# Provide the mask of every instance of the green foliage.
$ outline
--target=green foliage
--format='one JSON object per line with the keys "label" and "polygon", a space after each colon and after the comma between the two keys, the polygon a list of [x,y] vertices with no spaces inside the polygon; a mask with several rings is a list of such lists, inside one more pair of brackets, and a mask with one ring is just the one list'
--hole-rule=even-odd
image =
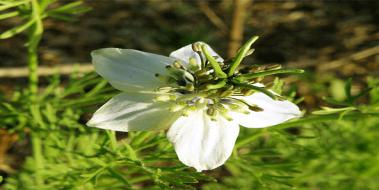
{"label": "green foliage", "polygon": [[[243,131],[237,143],[234,158],[228,161],[226,167],[228,175],[222,179],[220,183],[209,183],[204,185],[202,189],[240,189],[244,190],[255,189],[344,189],[348,190],[363,189],[378,189],[377,177],[379,173],[379,167],[378,162],[379,154],[377,150],[379,134],[379,116],[378,112],[379,104],[357,105],[355,95],[350,97],[354,100],[348,98],[339,103],[356,105],[349,107],[319,111],[315,112],[320,115],[309,116],[298,120],[278,125],[266,130],[248,131]],[[369,89],[378,90],[378,80],[369,77]],[[379,93],[370,93],[370,100],[377,100]],[[349,88],[352,82],[347,82],[345,89]],[[367,94],[368,90],[363,90],[360,95]],[[351,91],[347,90],[345,94]]]}
{"label": "green foliage", "polygon": [[[88,109],[92,112],[95,108],[90,106],[101,103],[115,95],[114,90],[94,74],[90,74],[82,77],[74,77],[68,85],[62,88],[58,77],[53,78],[50,85],[40,94],[37,106],[30,109],[27,102],[29,93],[25,92],[15,94],[11,101],[4,102],[0,114],[3,119],[1,126],[7,128],[11,132],[16,132],[25,137],[29,135],[28,131],[32,131],[42,140],[42,167],[37,169],[35,156],[27,158],[22,170],[14,176],[7,179],[6,189],[116,189],[122,189],[141,186],[145,187],[178,188],[194,188],[188,184],[198,183],[200,181],[212,181],[213,178],[186,168],[178,161],[170,143],[166,139],[164,132],[139,132],[126,134],[117,141],[115,133],[86,127],[82,120],[83,115]],[[42,179],[42,184],[38,184],[37,176]],[[36,176],[36,172],[41,174]]]}
{"label": "green foliage", "polygon": [[[79,15],[86,12],[91,9],[82,5],[82,1],[75,1],[61,6],[55,7],[50,8],[49,6],[55,3],[60,3],[56,0],[6,0],[4,1],[0,1],[0,20],[5,19],[12,18],[18,16],[22,18],[24,22],[0,34],[0,39],[6,39],[32,28],[34,24],[35,25],[41,23],[43,19],[50,17],[62,20],[70,21],[75,20],[75,15]],[[42,28],[38,29],[42,31]]]}
{"label": "green foliage", "polygon": [[[351,91],[353,81],[332,80],[330,88],[331,98],[324,98],[330,105],[300,119],[265,129],[248,129],[242,128],[232,155],[224,166],[212,171],[201,173],[186,167],[178,160],[173,148],[166,138],[164,131],[118,133],[86,127],[85,123],[96,108],[118,92],[94,74],[81,75],[77,74],[72,75],[67,83],[61,82],[59,76],[51,77],[49,85],[37,92],[38,77],[35,72],[38,65],[37,51],[43,32],[43,19],[52,18],[68,21],[75,20],[75,16],[90,10],[79,1],[64,2],[55,0],[0,0],[0,20],[16,17],[20,18],[20,24],[0,34],[0,39],[6,39],[21,33],[28,34],[28,60],[31,71],[30,88],[15,91],[12,97],[0,97],[0,129],[19,136],[20,141],[28,142],[20,151],[28,153],[21,167],[8,178],[0,176],[0,182],[5,182],[3,188],[7,190],[26,189],[173,189],[203,189],[207,190],[220,189],[316,189],[379,189],[377,178],[379,174],[379,152],[377,151],[379,134],[379,80],[372,77],[367,80],[368,87],[355,94]],[[272,88],[274,92],[286,95],[297,103],[303,99],[295,99],[295,89],[283,93],[283,81],[275,79]],[[280,70],[264,72],[253,75],[244,75],[246,79],[281,73],[300,73],[300,70]],[[311,85],[316,89],[326,89],[321,83]],[[369,104],[362,104],[358,101],[364,96]],[[243,58],[250,48],[246,48],[238,58]],[[229,74],[234,72],[233,67]],[[239,65],[239,60],[234,67]]]}

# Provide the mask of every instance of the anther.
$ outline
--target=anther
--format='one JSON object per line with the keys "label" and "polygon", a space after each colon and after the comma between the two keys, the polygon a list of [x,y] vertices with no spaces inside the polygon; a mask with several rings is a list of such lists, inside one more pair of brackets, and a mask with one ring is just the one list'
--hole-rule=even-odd
{"label": "anther", "polygon": [[212,121],[216,121],[217,119],[216,120],[218,112],[215,108],[211,107],[207,107],[209,108],[206,110],[207,115],[209,116]]}
{"label": "anther", "polygon": [[195,75],[199,76],[203,76],[208,75],[208,71],[204,69],[198,71],[197,72],[196,70]]}
{"label": "anther", "polygon": [[202,43],[200,42],[196,42],[192,44],[192,50],[195,52],[201,52],[202,51],[201,48]]}
{"label": "anther", "polygon": [[175,100],[176,98],[176,96],[174,95],[159,95],[155,97],[154,100],[157,101],[163,101],[163,102],[171,100]]}
{"label": "anther", "polygon": [[248,96],[252,95],[255,91],[250,89],[242,89],[241,92],[243,95],[244,96]]}
{"label": "anther", "polygon": [[258,112],[264,111],[264,109],[256,105],[250,105],[249,108],[251,111]]}
{"label": "anther", "polygon": [[226,108],[221,104],[217,104],[216,106],[218,111],[220,112],[221,116],[222,116],[229,121],[232,121],[233,119],[229,113],[229,110]]}
{"label": "anther", "polygon": [[185,106],[180,104],[176,104],[168,109],[170,110],[168,111],[175,112],[179,111],[185,108]]}
{"label": "anther", "polygon": [[194,78],[192,74],[186,71],[185,70],[183,74],[184,80],[186,80],[188,82],[194,82],[195,79]]}
{"label": "anther", "polygon": [[177,60],[172,63],[173,67],[174,67],[178,69],[185,69],[181,62]]}
{"label": "anther", "polygon": [[158,91],[162,93],[165,93],[170,92],[174,90],[174,88],[170,87],[159,87],[161,88],[157,88],[157,92]]}
{"label": "anther", "polygon": [[273,70],[280,69],[283,67],[279,64],[268,64],[270,65],[265,65],[265,70]]}
{"label": "anther", "polygon": [[225,97],[231,96],[234,92],[231,90],[226,90],[224,91],[219,95],[224,98]]}

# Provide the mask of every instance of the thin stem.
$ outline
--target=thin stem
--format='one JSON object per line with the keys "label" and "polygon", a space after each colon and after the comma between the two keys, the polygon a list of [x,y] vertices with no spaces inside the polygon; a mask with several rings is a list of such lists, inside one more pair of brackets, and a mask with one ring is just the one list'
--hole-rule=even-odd
{"label": "thin stem", "polygon": [[32,15],[31,15],[35,21],[35,22],[30,28],[28,34],[28,57],[29,79],[29,88],[31,96],[31,102],[36,102],[38,89],[38,53],[37,53],[40,41],[42,37],[43,31],[43,27],[41,17],[40,8],[37,0],[32,0]]}
{"label": "thin stem", "polygon": [[[28,31],[28,49],[27,47],[28,53],[28,57],[29,81],[30,99],[30,103],[31,108],[35,106],[38,107],[37,95],[38,93],[38,70],[37,72],[38,66],[38,49],[39,45],[43,32],[43,28],[41,14],[40,6],[38,0],[31,0],[32,13],[31,17],[35,21]],[[32,138],[33,155],[35,163],[35,177],[37,189],[42,189],[44,184],[44,180],[42,175],[42,171],[44,167],[44,160],[42,148],[42,137],[38,136],[36,131],[41,124],[37,124],[36,127],[31,134]]]}
{"label": "thin stem", "polygon": [[43,183],[43,178],[41,172],[40,172],[43,168],[43,164],[44,160],[42,152],[42,143],[41,139],[36,133],[32,133],[31,138],[32,136],[31,143],[32,141],[33,155],[35,163],[35,178],[37,187],[42,187],[44,182]]}
{"label": "thin stem", "polygon": [[38,89],[38,72],[37,70],[38,66],[38,62],[37,51],[36,49],[32,47],[28,47],[28,60],[29,78],[29,87],[31,98],[30,96],[31,102],[36,102]]}
{"label": "thin stem", "polygon": [[115,131],[106,131],[108,137],[110,141],[110,143],[112,150],[116,150],[117,146],[117,142],[116,135]]}

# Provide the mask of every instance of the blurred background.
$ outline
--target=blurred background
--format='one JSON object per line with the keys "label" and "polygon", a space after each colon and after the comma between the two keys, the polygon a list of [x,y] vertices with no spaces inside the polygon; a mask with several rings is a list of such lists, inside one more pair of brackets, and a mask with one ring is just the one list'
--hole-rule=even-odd
{"label": "blurred background", "polygon": [[[327,83],[331,85],[330,77],[344,80],[352,76],[355,82],[363,82],[367,74],[379,75],[379,67],[378,55],[379,51],[379,15],[378,11],[379,3],[375,1],[309,1],[305,2],[289,1],[239,1],[237,7],[232,0],[214,1],[200,1],[178,0],[171,1],[155,0],[138,1],[134,0],[122,0],[114,1],[90,0],[85,2],[92,10],[72,22],[59,21],[50,19],[45,21],[45,31],[40,50],[41,65],[58,66],[63,64],[82,63],[90,63],[89,52],[95,49],[109,47],[130,48],[165,55],[178,48],[196,41],[203,41],[209,44],[223,57],[230,57],[236,50],[242,42],[255,35],[261,36],[254,46],[256,50],[253,56],[249,56],[249,63],[256,64],[268,64],[277,63],[293,68],[302,68],[315,74],[306,79],[312,82]],[[24,41],[23,36],[3,40],[0,47],[1,67],[25,66]],[[318,102],[316,97],[320,97],[326,92],[308,85],[298,85],[300,96],[306,97],[304,102],[309,107],[316,107]],[[0,29],[2,31],[18,23],[17,19],[9,19],[1,22]],[[6,78],[2,77],[1,88],[13,87]]]}
{"label": "blurred background", "polygon": [[[245,62],[251,64],[281,64],[285,67],[304,69],[306,73],[300,76],[291,76],[284,78],[286,90],[297,93],[294,97],[301,98],[300,106],[309,113],[327,104],[322,97],[331,97],[335,100],[342,101],[347,98],[344,90],[346,81],[351,78],[352,82],[351,89],[352,94],[357,94],[368,87],[378,85],[379,67],[379,1],[275,1],[223,0],[218,1],[186,0],[115,0],[111,1],[101,0],[86,0],[83,4],[93,9],[70,22],[47,19],[44,22],[45,31],[39,51],[40,65],[48,71],[41,78],[41,88],[49,84],[49,75],[54,73],[54,69],[73,64],[90,71],[90,51],[106,47],[128,48],[165,55],[185,45],[198,41],[206,42],[223,57],[231,57],[244,41],[255,35],[261,38],[253,45],[256,50]],[[294,159],[300,162],[300,170],[305,172],[290,186],[264,186],[257,180],[248,183],[249,176],[245,178],[235,174],[236,170],[230,169],[209,173],[223,185],[200,183],[195,187],[207,189],[249,189],[253,188],[270,189],[286,189],[295,187],[299,189],[378,189],[379,171],[377,164],[379,153],[376,149],[379,145],[376,141],[379,136],[378,119],[359,121],[362,128],[356,129],[357,123],[345,122],[338,128],[333,125],[320,124],[315,127],[320,137],[316,140],[288,140],[305,147],[301,156],[290,151],[285,154],[288,160]],[[21,35],[0,41],[0,97],[8,97],[27,84],[27,74],[21,71],[26,65],[25,36]],[[0,128],[0,171],[5,177],[20,169],[25,157],[30,154],[28,140]],[[0,21],[0,33],[20,23],[20,17]],[[373,104],[378,102],[379,97],[372,93],[357,100],[359,104]],[[15,75],[9,76],[9,68],[17,71]],[[58,1],[54,6],[71,1]],[[293,130],[290,134],[300,134],[299,130]],[[68,81],[68,77],[63,76],[63,84]],[[276,148],[283,146],[267,143]],[[290,180],[283,178],[275,180],[284,181]],[[312,149],[317,151],[310,154]],[[80,123],[85,122],[87,116]]]}

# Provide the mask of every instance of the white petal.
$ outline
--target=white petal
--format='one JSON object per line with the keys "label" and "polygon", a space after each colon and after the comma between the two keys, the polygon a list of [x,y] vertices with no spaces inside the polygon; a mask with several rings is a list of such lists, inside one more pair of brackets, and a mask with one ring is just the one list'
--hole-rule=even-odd
{"label": "white petal", "polygon": [[[177,50],[172,52],[170,55],[170,57],[177,59],[181,61],[185,64],[188,64],[189,60],[190,57],[194,57],[199,65],[201,64],[201,60],[199,55],[195,52],[194,52],[192,48],[192,44],[189,44]],[[216,61],[221,62],[225,61],[209,46],[210,45],[205,44],[208,49],[208,50],[212,56],[217,56]]]}
{"label": "white petal", "polygon": [[163,81],[157,79],[156,74],[167,75],[167,70],[165,66],[174,62],[174,59],[167,57],[135,50],[129,49],[107,48],[93,51],[91,54],[93,63],[96,71],[99,74],[112,84],[116,88],[123,91],[151,91],[158,87],[163,85]]}
{"label": "white petal", "polygon": [[93,116],[87,124],[87,126],[126,132],[129,131],[139,131],[157,129],[168,127],[180,116],[179,113],[167,115],[170,103],[160,102],[153,102],[154,95],[150,94],[126,93],[121,93],[110,100],[95,112]]}
{"label": "white petal", "polygon": [[200,110],[192,113],[186,117],[181,117],[172,125],[167,134],[170,141],[174,144],[176,152],[181,162],[188,166],[194,167],[198,171],[213,169],[223,164],[230,156],[239,132],[239,127],[236,123],[227,121],[221,116],[215,121],[211,121],[211,120],[204,111]]}
{"label": "white petal", "polygon": [[250,128],[261,128],[270,126],[282,123],[290,119],[296,118],[301,116],[301,113],[299,109],[296,105],[289,101],[284,101],[274,100],[268,96],[262,93],[255,93],[250,96],[242,97],[233,97],[236,98],[241,99],[251,105],[255,105],[263,109],[263,111],[257,111],[259,112],[252,111],[248,114],[239,113],[235,112],[231,112],[233,119],[238,121],[240,125]]}

